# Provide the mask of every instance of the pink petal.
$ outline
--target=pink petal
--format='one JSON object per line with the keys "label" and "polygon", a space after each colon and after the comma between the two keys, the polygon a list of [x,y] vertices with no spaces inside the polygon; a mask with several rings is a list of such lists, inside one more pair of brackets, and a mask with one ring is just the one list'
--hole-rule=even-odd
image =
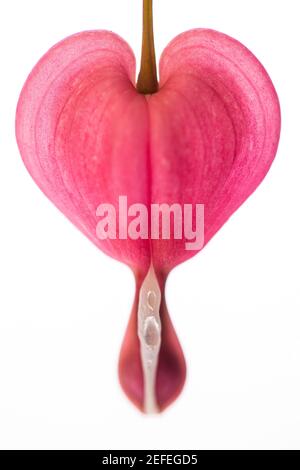
{"label": "pink petal", "polygon": [[[217,232],[226,221],[251,194],[265,177],[276,154],[280,131],[280,110],[277,95],[267,72],[249,50],[232,38],[212,30],[196,29],[179,35],[164,50],[160,63],[160,91],[149,99],[151,135],[151,160],[152,202],[205,204],[205,244]],[[162,240],[151,242],[156,269],[168,270],[196,253],[185,250],[185,240],[168,242]]]}
{"label": "pink petal", "polygon": [[137,93],[133,85],[135,73],[135,59],[128,45],[116,35],[105,31],[90,31],[71,36],[50,49],[33,70],[22,91],[17,110],[16,133],[21,155],[28,170],[41,189],[68,218],[104,252],[136,269],[146,269],[149,264],[149,241],[117,240],[100,240],[96,235],[97,218],[96,213],[98,206],[103,203],[117,204],[119,195],[128,195],[128,205],[137,202],[148,204],[147,184],[148,180],[147,148],[148,130],[148,113],[145,98]]}

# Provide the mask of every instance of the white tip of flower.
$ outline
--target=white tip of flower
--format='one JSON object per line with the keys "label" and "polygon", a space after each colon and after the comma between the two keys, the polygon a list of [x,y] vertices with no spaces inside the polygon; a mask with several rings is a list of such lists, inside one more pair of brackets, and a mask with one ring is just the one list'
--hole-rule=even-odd
{"label": "white tip of flower", "polygon": [[161,323],[159,310],[161,302],[161,293],[157,278],[152,264],[141,287],[139,296],[138,317],[138,335],[140,342],[140,350],[144,381],[144,409],[145,413],[150,414],[158,413],[159,409],[156,398],[156,379],[158,362],[161,343]]}

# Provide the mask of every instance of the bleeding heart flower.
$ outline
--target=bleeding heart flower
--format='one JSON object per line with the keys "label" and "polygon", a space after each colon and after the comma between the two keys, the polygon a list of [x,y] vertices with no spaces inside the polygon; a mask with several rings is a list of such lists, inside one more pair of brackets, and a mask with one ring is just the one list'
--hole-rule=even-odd
{"label": "bleeding heart flower", "polygon": [[25,165],[35,181],[50,200],[93,242],[104,252],[130,266],[135,274],[137,290],[132,313],[121,352],[119,370],[120,381],[128,397],[143,411],[162,410],[178,396],[184,383],[186,370],[182,351],[167,311],[164,290],[166,279],[171,269],[196,253],[185,249],[185,240],[122,239],[100,240],[97,236],[97,208],[102,202],[118,206],[119,195],[126,195],[130,204],[140,203],[149,208],[152,203],[205,204],[205,245],[258,186],[268,171],[276,153],[280,131],[280,109],[276,93],[267,72],[250,51],[237,41],[217,31],[198,29],[186,32],[174,39],[164,51],[160,63],[160,84],[157,83],[152,23],[152,1],[144,0],[144,35],[141,74],[135,87],[135,58],[127,43],[115,34],[105,31],[82,32],[64,40],[49,50],[32,71],[22,91],[17,110],[16,132],[18,143]]}

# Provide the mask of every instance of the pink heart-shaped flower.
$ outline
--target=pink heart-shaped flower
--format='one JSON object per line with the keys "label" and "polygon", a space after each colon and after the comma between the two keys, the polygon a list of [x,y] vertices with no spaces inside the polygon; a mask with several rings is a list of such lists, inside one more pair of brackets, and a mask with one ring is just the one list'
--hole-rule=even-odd
{"label": "pink heart-shaped flower", "polygon": [[22,91],[17,110],[16,132],[19,148],[26,167],[42,191],[84,234],[104,252],[130,266],[136,275],[137,292],[120,359],[120,379],[126,393],[137,406],[144,409],[144,383],[137,332],[139,295],[142,284],[152,262],[162,294],[161,307],[162,336],[156,383],[156,398],[159,409],[163,409],[177,397],[185,381],[185,360],[166,308],[164,289],[166,278],[172,268],[196,253],[185,249],[186,239],[176,240],[130,239],[100,240],[97,236],[97,209],[101,203],[109,203],[118,208],[119,195],[127,195],[128,205],[139,203],[149,208],[152,203],[205,204],[205,245],[265,178],[276,153],[280,131],[280,111],[277,96],[268,74],[252,53],[237,41],[216,31],[197,29],[179,35],[164,50],[160,63],[160,84],[158,93],[150,95],[139,94],[135,87],[135,59],[128,45],[115,34],[105,31],[84,32],[65,39],[50,50],[33,69]]}

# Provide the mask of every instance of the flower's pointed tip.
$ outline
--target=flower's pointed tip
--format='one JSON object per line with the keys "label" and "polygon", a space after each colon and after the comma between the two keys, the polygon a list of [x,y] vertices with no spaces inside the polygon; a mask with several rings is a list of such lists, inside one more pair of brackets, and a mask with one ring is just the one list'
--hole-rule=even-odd
{"label": "flower's pointed tip", "polygon": [[132,403],[140,409],[143,413],[151,415],[163,412],[167,407],[173,403],[180,394],[183,388],[186,377],[186,365],[182,349],[168,313],[163,291],[159,312],[161,324],[161,331],[160,346],[155,374],[155,383],[153,396],[149,395],[149,389],[146,383],[145,366],[143,362],[142,343],[137,333],[139,326],[139,307],[140,287],[138,287],[133,309],[125,336],[121,351],[119,363],[119,377],[120,383],[125,393]]}

